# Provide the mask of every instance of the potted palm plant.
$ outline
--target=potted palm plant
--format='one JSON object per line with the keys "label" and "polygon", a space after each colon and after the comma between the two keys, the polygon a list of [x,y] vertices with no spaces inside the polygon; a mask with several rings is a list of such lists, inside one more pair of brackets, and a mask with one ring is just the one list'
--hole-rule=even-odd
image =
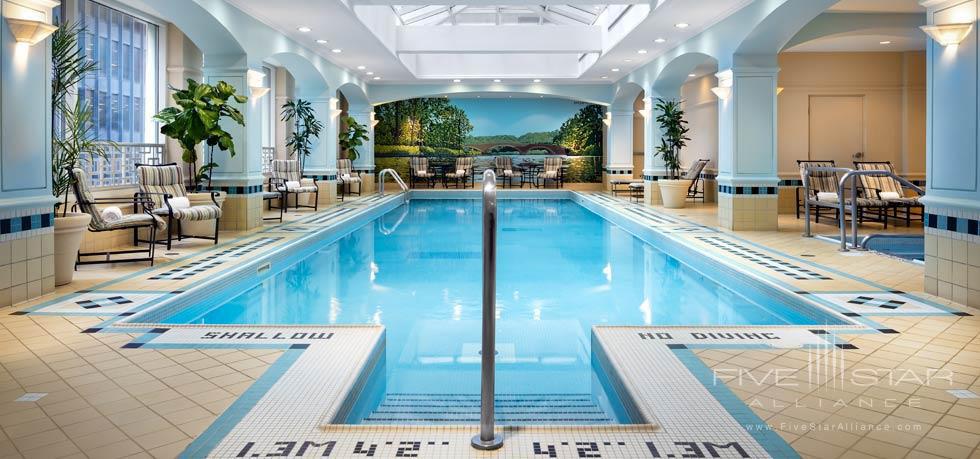
{"label": "potted palm plant", "polygon": [[78,252],[85,229],[92,218],[86,213],[69,212],[68,198],[73,178],[69,171],[87,161],[107,158],[106,148],[112,144],[96,142],[96,132],[92,120],[92,107],[77,97],[76,87],[89,74],[97,69],[97,64],[86,57],[78,45],[78,36],[85,31],[76,24],[63,24],[52,35],[51,103],[52,125],[51,170],[52,176],[52,193],[60,201],[55,206],[54,233],[55,285],[63,285],[72,282]]}
{"label": "potted palm plant", "polygon": [[656,120],[659,124],[662,132],[661,143],[656,150],[655,155],[661,157],[665,165],[668,178],[658,182],[664,206],[668,208],[684,208],[691,180],[680,178],[680,153],[689,139],[686,135],[689,131],[680,100],[658,98],[655,109],[658,113]]}
{"label": "potted palm plant", "polygon": [[341,119],[344,127],[339,133],[339,145],[346,158],[355,161],[360,156],[357,148],[363,145],[364,141],[369,140],[368,131],[366,126],[358,123],[354,117],[346,116]]}
{"label": "potted palm plant", "polygon": [[[301,178],[305,169],[306,158],[311,154],[314,140],[318,139],[323,128],[323,123],[318,120],[310,102],[303,99],[288,100],[282,107],[281,116],[281,121],[293,124],[293,129],[285,144],[291,156],[296,156],[299,162]],[[309,195],[309,199],[315,199],[314,195]],[[306,205],[312,205],[308,201]],[[304,186],[310,182],[305,182]]]}

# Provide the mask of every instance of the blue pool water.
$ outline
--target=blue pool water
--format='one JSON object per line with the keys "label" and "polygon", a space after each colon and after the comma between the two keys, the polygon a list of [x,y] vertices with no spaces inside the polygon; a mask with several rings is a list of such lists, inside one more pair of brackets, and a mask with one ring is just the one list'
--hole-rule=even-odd
{"label": "blue pool water", "polygon": [[[612,223],[569,200],[501,200],[499,206],[497,301],[497,393],[513,395],[513,407],[529,403],[525,397],[589,393],[614,422],[623,420],[616,407],[610,406],[592,362],[590,328],[600,324],[632,325],[783,324],[811,323],[815,320],[772,301],[752,301],[706,277]],[[481,305],[481,206],[479,200],[413,200],[326,246],[279,273],[201,314],[197,311],[176,314],[167,322],[211,324],[383,324],[386,328],[385,378],[380,390],[389,394],[425,394],[429,403],[468,404],[479,391],[479,356]],[[386,398],[383,392],[369,403],[376,405]],[[459,399],[432,399],[442,393]],[[389,400],[396,408],[401,400]]]}

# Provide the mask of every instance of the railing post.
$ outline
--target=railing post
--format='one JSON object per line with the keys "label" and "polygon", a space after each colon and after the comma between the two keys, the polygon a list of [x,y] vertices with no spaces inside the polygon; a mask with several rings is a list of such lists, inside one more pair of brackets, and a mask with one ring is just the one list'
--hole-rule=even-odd
{"label": "railing post", "polygon": [[488,169],[483,172],[483,233],[482,300],[481,386],[480,433],[472,438],[471,445],[478,450],[494,450],[503,446],[503,437],[494,433],[495,347],[495,291],[497,210],[496,205],[496,177],[493,170]]}

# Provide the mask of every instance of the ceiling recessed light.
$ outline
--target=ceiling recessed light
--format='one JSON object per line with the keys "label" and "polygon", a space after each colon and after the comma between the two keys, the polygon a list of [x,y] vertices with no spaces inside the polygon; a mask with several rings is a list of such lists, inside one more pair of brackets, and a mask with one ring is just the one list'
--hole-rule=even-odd
{"label": "ceiling recessed light", "polygon": [[379,76],[375,76],[374,75],[373,80],[379,80],[382,78]]}
{"label": "ceiling recessed light", "polygon": [[533,82],[535,83],[539,83],[542,81],[539,79],[534,79]]}
{"label": "ceiling recessed light", "polygon": [[887,45],[892,43],[893,42],[889,41],[885,40],[887,41],[880,41],[879,44],[882,45]]}
{"label": "ceiling recessed light", "polygon": [[321,44],[327,44],[328,42],[328,40],[322,39],[318,39],[317,38],[316,43]]}
{"label": "ceiling recessed light", "polygon": [[330,52],[335,53],[341,53],[342,51],[342,49],[338,48],[334,48],[330,50],[332,51]]}
{"label": "ceiling recessed light", "polygon": [[614,72],[618,72],[621,70],[618,68],[612,68],[611,71]]}
{"label": "ceiling recessed light", "polygon": [[690,24],[683,22],[675,24],[675,27],[680,29],[684,29],[690,26],[688,25]]}
{"label": "ceiling recessed light", "polygon": [[662,43],[666,42],[666,39],[662,38],[657,38],[653,41],[656,43]]}
{"label": "ceiling recessed light", "polygon": [[301,26],[296,29],[300,32],[307,33],[311,31],[312,30],[310,27],[306,26]]}
{"label": "ceiling recessed light", "polygon": [[646,54],[647,52],[648,51],[644,49],[640,49],[636,52],[639,54]]}
{"label": "ceiling recessed light", "polygon": [[691,73],[687,75],[689,76],[687,77],[695,77],[696,75],[697,74]]}
{"label": "ceiling recessed light", "polygon": [[453,79],[452,82],[455,83],[459,83],[462,81],[459,79]]}
{"label": "ceiling recessed light", "polygon": [[599,78],[603,79],[607,79],[608,77],[604,75]]}
{"label": "ceiling recessed light", "polygon": [[374,72],[373,71],[370,71],[366,72],[366,75],[374,75]]}
{"label": "ceiling recessed light", "polygon": [[502,81],[499,79],[494,79],[493,82],[495,83],[499,83]]}
{"label": "ceiling recessed light", "polygon": [[367,67],[363,65],[360,65],[356,67],[358,68],[356,69],[361,70],[365,70],[366,68]]}

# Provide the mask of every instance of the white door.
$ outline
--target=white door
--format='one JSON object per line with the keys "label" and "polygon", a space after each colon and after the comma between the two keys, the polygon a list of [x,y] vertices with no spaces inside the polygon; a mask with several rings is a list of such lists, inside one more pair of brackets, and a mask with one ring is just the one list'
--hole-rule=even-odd
{"label": "white door", "polygon": [[839,167],[853,167],[853,161],[863,161],[865,148],[864,133],[864,96],[809,96],[809,160],[834,160]]}

